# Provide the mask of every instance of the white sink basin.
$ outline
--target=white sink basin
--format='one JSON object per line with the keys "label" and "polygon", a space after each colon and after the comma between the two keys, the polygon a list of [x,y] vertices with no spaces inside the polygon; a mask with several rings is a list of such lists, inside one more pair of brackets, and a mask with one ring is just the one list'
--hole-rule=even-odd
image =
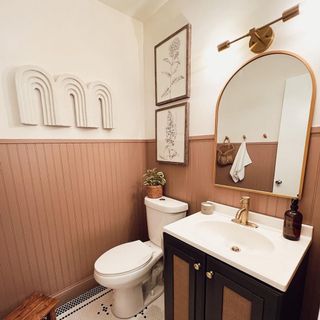
{"label": "white sink basin", "polygon": [[313,227],[305,225],[302,226],[301,236],[299,241],[292,241],[285,239],[282,235],[283,220],[277,218],[251,212],[249,214],[249,220],[257,224],[259,228],[253,228],[237,224],[231,221],[235,216],[238,209],[220,204],[214,203],[214,213],[211,215],[204,215],[199,212],[164,227],[165,232],[218,259],[264,282],[282,291],[286,291],[307,250],[311,243]]}
{"label": "white sink basin", "polygon": [[214,221],[203,221],[194,224],[194,232],[196,232],[198,237],[205,241],[211,241],[222,246],[227,250],[231,250],[240,254],[247,253],[259,255],[272,252],[274,249],[274,244],[265,236],[259,233],[258,230],[236,224],[232,222]]}

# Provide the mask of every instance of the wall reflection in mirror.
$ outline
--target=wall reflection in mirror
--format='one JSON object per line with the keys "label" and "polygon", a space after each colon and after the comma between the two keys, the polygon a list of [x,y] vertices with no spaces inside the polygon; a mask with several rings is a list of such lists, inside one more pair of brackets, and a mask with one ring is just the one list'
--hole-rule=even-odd
{"label": "wall reflection in mirror", "polygon": [[302,185],[314,103],[314,77],[312,72],[305,63],[296,56],[288,53],[272,52],[254,59],[248,63],[234,74],[225,87],[218,102],[216,120],[216,158],[215,183],[220,186],[232,187],[270,193],[281,196],[295,197],[302,193]]}

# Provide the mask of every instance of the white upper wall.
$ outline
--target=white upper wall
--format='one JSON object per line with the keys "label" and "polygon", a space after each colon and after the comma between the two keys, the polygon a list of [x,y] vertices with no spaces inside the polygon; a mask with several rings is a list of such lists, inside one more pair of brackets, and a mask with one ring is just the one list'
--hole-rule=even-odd
{"label": "white upper wall", "polygon": [[[145,90],[144,101],[147,118],[146,125],[146,132],[147,138],[154,138],[154,116],[155,112],[154,91],[154,46],[169,35],[187,23],[192,24],[191,77],[190,122],[190,136],[213,134],[215,118],[215,104],[224,85],[234,72],[245,62],[254,56],[248,48],[249,38],[239,41],[226,50],[218,53],[216,47],[220,43],[226,40],[232,40],[246,33],[251,27],[258,27],[280,16],[285,9],[297,4],[297,0],[271,0],[262,2],[258,0],[227,0],[223,1],[217,0],[169,0],[155,15],[144,24],[144,56],[145,66],[144,70],[145,84]],[[301,5],[301,11],[300,15],[285,23],[280,22],[274,25],[275,38],[274,42],[269,50],[285,50],[294,52],[306,59],[315,73],[319,84],[320,52],[319,43],[316,41],[320,27],[320,20],[317,15],[320,8],[319,0],[305,0]],[[320,106],[317,102],[313,125],[320,126]]]}
{"label": "white upper wall", "polygon": [[[0,134],[0,138],[72,138],[87,139],[122,138],[129,139],[145,137],[145,117],[143,103],[143,28],[142,23],[115,10],[96,0],[30,0],[24,1],[18,0],[0,1]],[[108,84],[112,91],[116,129],[109,131],[103,129],[57,128],[41,126],[26,126],[20,125],[14,81],[14,69],[22,65],[36,65],[43,68],[52,75],[68,73],[76,75],[86,83],[99,80]]]}
{"label": "white upper wall", "polygon": [[[246,61],[255,55],[248,50],[248,38],[236,43],[219,54],[216,49],[217,44],[227,40],[231,40],[247,32],[249,28],[261,25],[280,16],[282,11],[296,4],[296,0],[272,0],[262,3],[258,0],[197,0],[170,0],[151,18],[143,24],[105,5],[97,0],[24,0],[0,1],[0,37],[1,41],[0,60],[0,138],[153,138],[155,106],[154,99],[154,46],[177,29],[188,23],[192,24],[190,124],[190,135],[205,135],[214,133],[215,105],[219,94],[228,78]],[[16,67],[27,64],[38,65],[53,75],[69,73],[79,76],[85,83],[98,80],[108,83],[113,92],[116,129],[109,131],[101,129],[53,128],[42,126],[20,126],[14,82],[14,71]],[[319,83],[320,53],[316,39],[320,24],[317,14],[319,7],[318,0],[305,0],[301,6],[301,15],[285,23],[279,23],[273,26],[276,36],[271,48],[292,51],[304,57],[312,67]],[[317,102],[313,126],[320,126],[320,108]]]}

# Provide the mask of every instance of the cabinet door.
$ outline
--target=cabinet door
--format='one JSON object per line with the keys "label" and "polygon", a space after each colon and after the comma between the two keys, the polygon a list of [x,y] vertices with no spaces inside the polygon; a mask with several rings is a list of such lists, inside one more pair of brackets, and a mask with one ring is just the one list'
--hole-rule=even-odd
{"label": "cabinet door", "polygon": [[218,273],[210,273],[209,277],[213,277],[207,280],[206,288],[206,320],[259,320],[263,319],[263,299],[237,284],[229,279]]}
{"label": "cabinet door", "polygon": [[214,258],[208,256],[207,259],[205,316],[205,320],[275,320],[280,319],[281,293],[275,290],[246,274]]}
{"label": "cabinet door", "polygon": [[182,242],[167,234],[164,234],[164,268],[165,290],[165,320],[203,320],[204,318],[205,269],[205,254],[202,252]]}

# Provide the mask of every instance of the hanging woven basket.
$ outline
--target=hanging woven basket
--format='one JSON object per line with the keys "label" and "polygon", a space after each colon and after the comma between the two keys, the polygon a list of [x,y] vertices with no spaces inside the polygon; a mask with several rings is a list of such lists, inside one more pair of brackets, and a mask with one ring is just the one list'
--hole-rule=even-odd
{"label": "hanging woven basket", "polygon": [[230,143],[230,140],[227,136],[224,140],[223,144],[217,146],[217,164],[220,166],[225,166],[230,165],[234,162],[235,154],[235,149],[234,145]]}

